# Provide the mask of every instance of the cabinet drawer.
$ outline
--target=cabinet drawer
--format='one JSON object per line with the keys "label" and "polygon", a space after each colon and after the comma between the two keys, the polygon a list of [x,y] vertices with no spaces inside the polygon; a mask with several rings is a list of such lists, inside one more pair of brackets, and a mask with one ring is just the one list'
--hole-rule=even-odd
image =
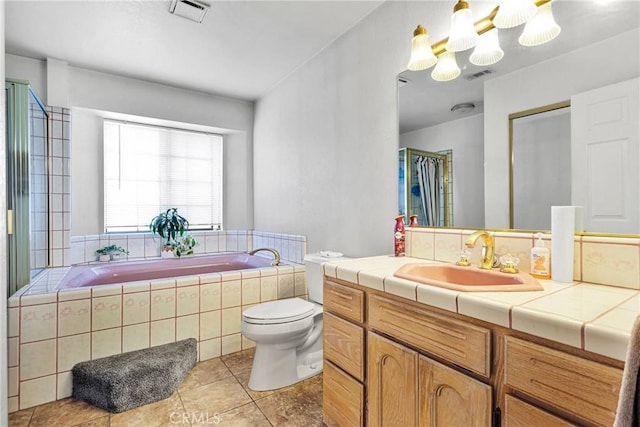
{"label": "cabinet drawer", "polygon": [[351,375],[361,381],[364,381],[364,362],[363,358],[364,354],[363,350],[364,346],[364,329],[357,325],[353,324],[330,313],[323,313],[323,350],[325,358],[330,360]]}
{"label": "cabinet drawer", "polygon": [[511,337],[507,337],[505,349],[505,376],[506,384],[549,404],[589,421],[602,425],[611,426],[614,419],[622,375],[621,370]]}
{"label": "cabinet drawer", "polygon": [[517,398],[507,395],[505,397],[505,414],[504,427],[527,427],[534,426],[557,427],[569,427],[576,426],[541,409],[524,402]]}
{"label": "cabinet drawer", "polygon": [[326,311],[330,311],[349,319],[360,323],[364,323],[364,292],[356,289],[351,288],[329,281],[325,281],[324,287],[323,302]]}
{"label": "cabinet drawer", "polygon": [[363,420],[364,390],[363,385],[353,379],[329,362],[325,361],[323,369],[323,421],[328,425],[338,425],[342,427],[355,426],[363,426]]}
{"label": "cabinet drawer", "polygon": [[491,335],[490,330],[432,313],[425,309],[404,304],[374,295],[368,298],[369,325],[373,328],[414,346],[479,374],[487,378],[490,376],[490,343]]}

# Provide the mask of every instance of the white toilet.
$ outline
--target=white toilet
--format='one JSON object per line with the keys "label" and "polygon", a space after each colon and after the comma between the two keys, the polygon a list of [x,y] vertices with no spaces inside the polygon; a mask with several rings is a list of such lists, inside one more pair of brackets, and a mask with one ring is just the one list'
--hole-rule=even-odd
{"label": "white toilet", "polygon": [[323,281],[322,264],[330,260],[341,259],[340,254],[332,252],[305,255],[305,264],[309,301],[298,298],[290,298],[263,303],[243,311],[241,331],[243,335],[256,343],[255,355],[248,385],[250,389],[258,391],[271,390],[287,386],[303,380],[322,371],[322,297]]}

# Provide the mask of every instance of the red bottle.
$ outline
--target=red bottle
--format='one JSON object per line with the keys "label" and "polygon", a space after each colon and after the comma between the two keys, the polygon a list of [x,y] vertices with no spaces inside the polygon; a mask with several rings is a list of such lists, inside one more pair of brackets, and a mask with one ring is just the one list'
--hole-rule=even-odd
{"label": "red bottle", "polygon": [[395,227],[394,239],[395,255],[397,257],[405,256],[405,235],[404,216],[400,215],[395,218],[396,222]]}
{"label": "red bottle", "polygon": [[416,214],[410,216],[410,227],[414,227],[418,226],[418,215],[414,215]]}

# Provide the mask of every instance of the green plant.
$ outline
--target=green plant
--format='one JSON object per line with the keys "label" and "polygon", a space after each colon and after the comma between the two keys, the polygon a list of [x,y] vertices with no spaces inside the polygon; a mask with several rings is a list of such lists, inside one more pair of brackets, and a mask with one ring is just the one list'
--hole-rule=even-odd
{"label": "green plant", "polygon": [[183,255],[192,255],[194,252],[193,248],[198,244],[195,238],[188,234],[186,234],[181,240],[174,243],[174,252],[176,256],[180,257]]}
{"label": "green plant", "polygon": [[117,253],[128,254],[130,253],[123,248],[119,246],[115,245],[108,245],[104,247],[95,251],[96,253],[101,255],[108,254]]}
{"label": "green plant", "polygon": [[165,246],[175,246],[173,244],[178,236],[182,237],[187,229],[189,224],[187,219],[177,213],[177,208],[170,208],[165,211],[167,212],[162,212],[153,218],[149,226],[152,234],[157,235],[166,240],[165,241]]}

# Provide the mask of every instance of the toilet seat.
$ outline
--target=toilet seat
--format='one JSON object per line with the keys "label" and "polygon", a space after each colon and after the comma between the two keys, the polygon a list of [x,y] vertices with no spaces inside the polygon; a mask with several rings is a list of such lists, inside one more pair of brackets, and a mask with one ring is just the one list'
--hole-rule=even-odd
{"label": "toilet seat", "polygon": [[290,298],[263,303],[245,310],[242,315],[244,322],[256,324],[275,324],[292,322],[306,318],[312,315],[315,311],[314,304],[299,298]]}

